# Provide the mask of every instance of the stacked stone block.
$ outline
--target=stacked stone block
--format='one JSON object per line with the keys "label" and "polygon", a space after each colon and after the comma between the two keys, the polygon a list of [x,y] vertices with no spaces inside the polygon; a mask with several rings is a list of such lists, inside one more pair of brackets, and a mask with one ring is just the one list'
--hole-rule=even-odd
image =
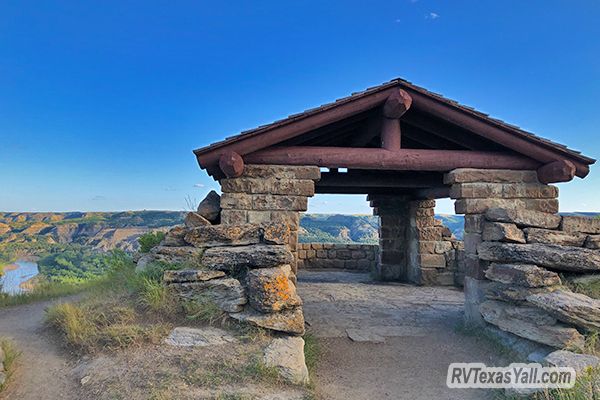
{"label": "stacked stone block", "polygon": [[462,242],[454,238],[450,230],[443,225],[441,221],[434,218],[435,200],[418,200],[409,202],[409,212],[410,224],[409,239],[418,245],[409,247],[409,281],[424,285],[442,285],[450,286],[456,284],[460,285],[462,280],[461,276],[464,262],[464,251]]}
{"label": "stacked stone block", "polygon": [[[586,247],[600,232],[600,222],[589,218],[541,214],[535,211],[523,210],[489,209],[485,214],[483,242],[478,246],[479,257],[491,264],[484,274],[490,281],[485,291],[487,301],[481,305],[481,312],[486,321],[514,334],[542,344],[558,348],[570,347],[583,348],[585,333],[600,329],[600,301],[572,292],[563,286],[558,273],[562,273],[565,279],[600,279],[600,250]],[[512,313],[497,317],[502,309],[510,309]],[[536,320],[531,320],[531,314],[535,314]],[[491,231],[494,235],[484,234]],[[500,224],[503,228],[497,229]]]}
{"label": "stacked stone block", "polygon": [[[289,226],[290,234],[287,246],[296,255],[299,225],[299,212],[307,210],[308,198],[314,195],[314,182],[320,179],[320,171],[318,167],[302,166],[251,165],[246,165],[242,176],[230,179],[224,179],[220,181],[222,190],[221,203],[221,223],[227,225],[238,225],[248,223],[264,223],[268,222],[283,223]],[[296,261],[290,263],[294,275],[297,270]]]}
{"label": "stacked stone block", "polygon": [[378,254],[379,245],[351,244],[313,243],[298,243],[298,269],[328,269],[330,268],[369,272],[375,270]]}
{"label": "stacked stone block", "polygon": [[[486,239],[490,238],[511,227],[499,225],[483,227],[485,220],[484,215],[489,208],[500,208],[512,210],[531,210],[539,212],[545,215],[552,215],[558,212],[558,189],[554,186],[542,184],[538,182],[536,171],[457,169],[445,175],[444,183],[451,186],[450,197],[456,199],[455,210],[457,214],[465,214],[465,234],[464,238],[465,258],[465,278],[464,283],[466,298],[466,317],[468,322],[483,324],[478,308],[484,297],[482,286],[485,279],[485,270],[489,267],[489,262],[480,258],[477,250],[485,234]],[[513,237],[514,240],[522,240],[517,237]]]}
{"label": "stacked stone block", "polygon": [[461,284],[464,261],[464,253],[462,243],[454,238],[448,228],[444,226],[441,221],[434,218],[435,200],[413,200],[408,196],[369,196],[371,203],[375,208],[374,213],[380,217],[380,236],[379,261],[376,267],[376,275],[379,279],[401,281],[424,285],[450,285]]}
{"label": "stacked stone block", "polygon": [[374,207],[374,215],[379,215],[379,256],[375,271],[375,277],[380,280],[385,281],[405,281],[409,280],[408,262],[409,246],[414,244],[407,240],[410,229],[409,206],[409,198],[405,196],[395,196],[369,195],[367,199],[371,201],[371,206]]}
{"label": "stacked stone block", "polygon": [[[452,193],[455,198],[462,197],[456,211],[468,211],[465,222],[465,247],[469,269],[465,284],[466,310],[471,322],[484,321],[520,337],[554,348],[583,348],[586,333],[600,329],[600,301],[581,294],[574,293],[564,286],[559,273],[569,280],[600,279],[600,250],[595,244],[600,233],[600,220],[581,217],[557,215],[558,205],[555,198],[559,193],[554,186],[537,184],[535,172],[511,171],[490,171],[456,170],[447,175],[446,180],[453,184]],[[465,197],[466,196],[504,196],[500,198]],[[477,184],[471,180],[484,178],[488,181]]]}

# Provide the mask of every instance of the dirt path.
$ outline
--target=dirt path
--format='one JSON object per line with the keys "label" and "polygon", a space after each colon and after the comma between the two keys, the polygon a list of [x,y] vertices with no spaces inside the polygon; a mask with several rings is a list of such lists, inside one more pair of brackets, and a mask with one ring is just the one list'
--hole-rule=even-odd
{"label": "dirt path", "polygon": [[68,298],[0,309],[0,336],[12,339],[22,352],[17,373],[5,392],[0,395],[0,399],[4,400],[13,399],[28,400],[51,399],[78,399],[79,384],[71,377],[71,367],[67,356],[49,337],[44,328],[45,309],[51,304],[76,298],[75,296]]}
{"label": "dirt path", "polygon": [[[488,365],[501,366],[510,364],[484,341],[457,333],[456,326],[462,320],[464,297],[462,292],[452,288],[434,287],[420,287],[398,284],[376,284],[365,274],[328,271],[320,272],[302,271],[299,276],[299,292],[304,301],[305,317],[313,334],[321,340],[323,355],[316,373],[316,386],[319,399],[336,400],[377,400],[482,399],[493,398],[492,393],[479,390],[459,390],[446,388],[446,376],[448,365],[453,362],[482,362]],[[349,336],[363,341],[352,341]]]}

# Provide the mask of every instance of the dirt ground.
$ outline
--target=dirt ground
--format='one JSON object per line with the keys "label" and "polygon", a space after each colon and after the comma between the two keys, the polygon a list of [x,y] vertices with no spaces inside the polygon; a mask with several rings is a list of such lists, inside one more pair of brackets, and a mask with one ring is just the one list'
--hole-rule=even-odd
{"label": "dirt ground", "polygon": [[44,326],[45,308],[60,301],[77,300],[73,298],[0,309],[0,336],[13,340],[22,353],[16,373],[6,389],[0,396],[0,400],[112,400],[121,399],[134,400],[199,399],[211,400],[215,399],[302,400],[309,394],[307,389],[278,382],[268,373],[255,366],[254,361],[262,357],[262,350],[269,342],[270,338],[259,334],[247,339],[247,334],[231,330],[236,336],[236,342],[206,347],[176,347],[160,344],[81,356],[69,352],[61,344],[58,336]]}
{"label": "dirt ground", "polygon": [[16,373],[6,391],[0,394],[0,399],[24,399],[63,399],[67,400],[78,399],[78,387],[75,381],[70,378],[72,366],[69,355],[64,352],[45,328],[43,323],[46,308],[54,302],[42,302],[16,307],[0,308],[0,336],[13,340],[22,353],[18,363],[26,367],[18,368]]}
{"label": "dirt ground", "polygon": [[[310,331],[321,342],[322,356],[313,378],[317,398],[322,400],[439,399],[491,399],[491,393],[471,390],[449,390],[445,384],[447,367],[450,362],[476,361],[499,366],[508,364],[488,342],[458,333],[456,326],[462,319],[463,296],[461,291],[450,288],[427,288],[396,284],[373,284],[367,275],[328,271],[302,273],[299,278],[299,290],[305,304],[305,315]],[[307,390],[253,379],[239,367],[260,352],[261,343],[245,343],[207,348],[171,348],[164,345],[150,346],[107,354],[79,357],[65,350],[55,336],[44,327],[44,311],[53,301],[0,309],[0,336],[11,338],[23,352],[18,373],[0,399],[46,400],[137,399],[204,399],[231,398],[285,400],[307,398]],[[242,396],[238,397],[218,397],[223,393]],[[348,338],[349,333],[357,340],[366,340],[359,343]]]}
{"label": "dirt ground", "polygon": [[[304,271],[299,276],[299,291],[304,301],[305,317],[312,333],[321,340],[322,358],[316,371],[315,382],[318,398],[325,400],[379,400],[480,399],[493,398],[493,393],[480,390],[460,390],[446,388],[446,376],[448,365],[453,362],[482,362],[488,365],[502,366],[510,364],[485,340],[460,334],[456,328],[462,319],[464,297],[461,291],[451,288],[418,287],[400,284],[374,284],[366,274],[326,271],[318,272]],[[349,332],[367,341],[355,342],[348,337]]]}

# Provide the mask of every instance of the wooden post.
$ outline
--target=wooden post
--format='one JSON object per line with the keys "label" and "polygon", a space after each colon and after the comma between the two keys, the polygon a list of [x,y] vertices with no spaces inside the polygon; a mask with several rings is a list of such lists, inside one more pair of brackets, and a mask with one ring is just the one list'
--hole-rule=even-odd
{"label": "wooden post", "polygon": [[399,151],[401,148],[401,134],[400,119],[410,107],[412,103],[412,98],[408,93],[401,89],[400,89],[389,96],[383,106],[383,118],[381,136],[381,140],[382,148],[391,151]]}
{"label": "wooden post", "polygon": [[401,136],[400,119],[392,119],[384,117],[383,120],[381,135],[382,148],[391,151],[399,151],[401,148]]}

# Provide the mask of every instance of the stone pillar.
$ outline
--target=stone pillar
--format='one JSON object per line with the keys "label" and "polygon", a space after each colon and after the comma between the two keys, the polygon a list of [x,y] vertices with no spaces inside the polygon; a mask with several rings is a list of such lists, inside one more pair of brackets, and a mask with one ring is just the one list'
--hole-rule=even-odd
{"label": "stone pillar", "polygon": [[[308,198],[313,196],[315,191],[314,183],[320,179],[320,168],[312,166],[247,165],[246,165],[242,176],[230,179],[224,179],[220,181],[222,191],[221,202],[221,223],[232,225],[250,223],[281,222],[286,223],[289,227],[291,232],[288,247],[296,255],[299,225],[299,212],[307,210]],[[292,268],[295,275],[298,267],[295,262]]]}
{"label": "stone pillar", "polygon": [[[457,214],[465,214],[465,234],[464,238],[465,256],[465,280],[464,284],[465,298],[465,318],[468,323],[479,325],[484,323],[479,310],[479,305],[484,301],[486,281],[485,272],[489,266],[489,262],[481,259],[478,254],[478,247],[485,237],[485,220],[484,215],[488,209],[496,208],[511,209],[523,209],[537,211],[550,214],[558,213],[558,189],[553,186],[539,183],[536,171],[491,170],[479,169],[456,169],[445,175],[444,180],[445,184],[451,185],[450,197],[456,199],[455,210]],[[499,225],[496,229],[503,229]]]}
{"label": "stone pillar", "polygon": [[376,279],[384,281],[408,281],[407,242],[407,237],[410,226],[409,215],[409,199],[405,196],[379,195],[369,195],[368,198],[374,208],[374,215],[378,215],[380,220],[379,227],[379,257],[374,274]]}
{"label": "stone pillar", "polygon": [[417,200],[409,202],[409,215],[410,227],[406,239],[408,243],[408,280],[413,283],[425,285],[454,285],[454,271],[448,268],[447,253],[453,251],[452,244],[449,240],[451,236],[450,230],[443,225],[441,221],[434,218],[436,200]]}

